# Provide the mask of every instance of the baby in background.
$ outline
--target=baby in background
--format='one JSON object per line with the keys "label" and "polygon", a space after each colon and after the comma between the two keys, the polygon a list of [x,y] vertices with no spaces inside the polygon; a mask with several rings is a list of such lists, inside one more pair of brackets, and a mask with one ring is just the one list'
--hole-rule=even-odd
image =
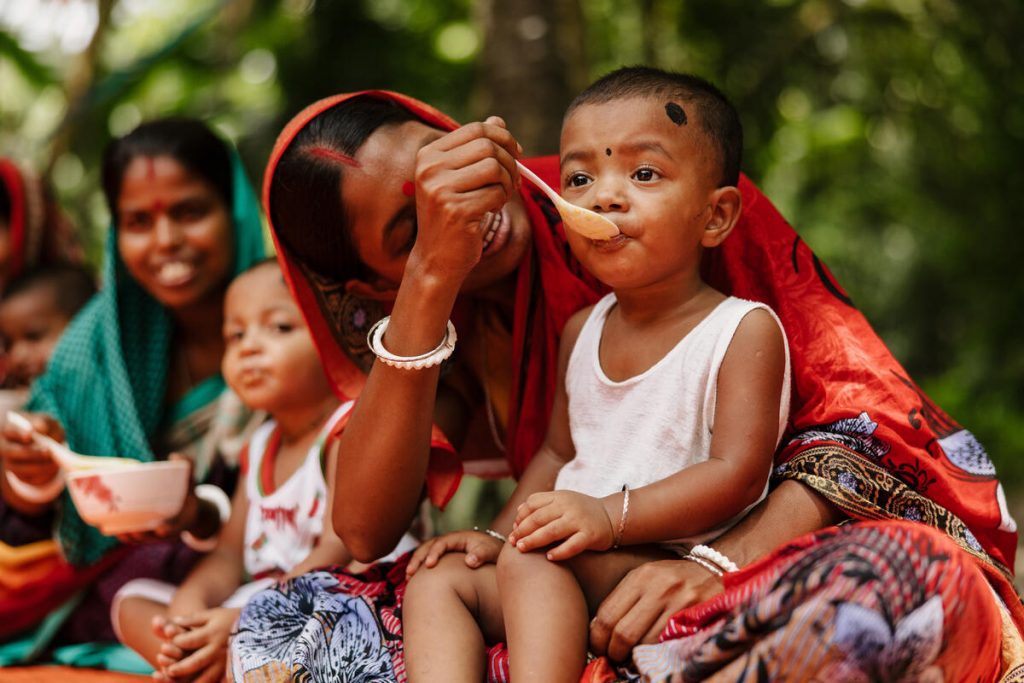
{"label": "baby in background", "polygon": [[410,681],[479,681],[483,679],[487,644],[507,641],[512,681],[577,682],[585,666],[589,620],[603,600],[629,571],[649,561],[686,557],[719,577],[737,566],[708,545],[765,497],[774,453],[788,421],[790,360],[782,324],[766,305],[728,296],[701,280],[702,251],[718,246],[729,236],[740,214],[739,168],[743,134],[736,110],[715,87],[696,77],[635,66],[611,73],[578,95],[564,117],[560,149],[562,196],[572,203],[598,212],[615,223],[621,234],[599,242],[566,231],[574,254],[583,266],[614,291],[568,321],[561,339],[558,381],[546,440],[523,474],[511,499],[486,532],[455,532],[423,544],[406,569],[411,576],[403,605],[406,666]]}
{"label": "baby in background", "polygon": [[65,328],[78,311],[84,306],[97,290],[92,274],[85,267],[73,265],[55,265],[37,268],[11,282],[0,301],[0,331],[4,360],[4,387],[14,389],[28,387],[45,369],[54,348]]}
{"label": "baby in background", "polygon": [[351,557],[329,524],[332,496],[328,482],[334,480],[334,440],[328,436],[352,405],[339,405],[329,385],[302,316],[293,301],[276,261],[263,261],[236,278],[227,291],[225,301],[224,338],[227,345],[221,368],[226,382],[249,408],[266,411],[273,418],[260,427],[243,451],[240,479],[233,498],[230,517],[216,541],[216,547],[197,564],[180,587],[145,579],[129,582],[119,591],[112,606],[112,620],[122,642],[138,652],[155,667],[157,680],[220,680],[225,673],[227,640],[239,612],[249,597],[279,579],[299,575],[321,566],[350,563]]}

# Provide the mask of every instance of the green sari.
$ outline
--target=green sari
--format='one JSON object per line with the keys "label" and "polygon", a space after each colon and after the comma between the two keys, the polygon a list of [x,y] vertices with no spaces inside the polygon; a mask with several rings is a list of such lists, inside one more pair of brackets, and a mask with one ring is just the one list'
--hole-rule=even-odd
{"label": "green sari", "polygon": [[[174,408],[164,406],[173,329],[170,312],[157,302],[129,275],[117,249],[116,230],[112,227],[107,238],[103,288],[87,305],[66,330],[52,356],[46,372],[35,382],[27,410],[50,413],[63,425],[69,447],[84,454],[112,455],[150,461],[166,456],[167,451],[158,449],[164,428],[193,413],[215,405],[224,393],[223,380],[218,376],[198,385]],[[234,275],[242,272],[264,257],[264,245],[259,205],[237,155],[232,154],[233,184],[231,213],[235,239]],[[65,490],[60,507],[57,535],[67,560],[74,565],[93,565],[118,543],[82,521]],[[197,459],[195,473],[200,481],[210,463]]]}

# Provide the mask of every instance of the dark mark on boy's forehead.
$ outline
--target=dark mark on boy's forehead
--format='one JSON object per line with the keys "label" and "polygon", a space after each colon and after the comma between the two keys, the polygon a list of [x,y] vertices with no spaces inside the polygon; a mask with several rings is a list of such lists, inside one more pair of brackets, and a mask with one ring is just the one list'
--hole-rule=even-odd
{"label": "dark mark on boy's forehead", "polygon": [[666,113],[672,122],[679,126],[687,124],[687,116],[683,108],[675,102],[670,102],[665,105]]}
{"label": "dark mark on boy's forehead", "polygon": [[605,152],[607,157],[612,155],[612,152],[610,148],[606,148]]}

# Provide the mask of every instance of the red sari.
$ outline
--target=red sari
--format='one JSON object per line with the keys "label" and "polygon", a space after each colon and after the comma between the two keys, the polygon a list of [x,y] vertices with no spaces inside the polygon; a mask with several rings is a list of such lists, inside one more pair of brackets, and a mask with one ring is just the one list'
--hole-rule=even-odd
{"label": "red sari", "polygon": [[[809,636],[787,619],[761,622],[762,631],[727,643],[721,634],[749,622],[751,611],[782,604],[776,614],[809,616],[829,609],[834,623],[838,598],[851,604],[844,616],[893,604],[888,597],[865,602],[855,586],[840,580],[850,568],[851,548],[890,549],[874,567],[905,568],[900,580],[928,584],[882,620],[892,632],[910,615],[935,615],[935,595],[964,595],[983,605],[966,614],[945,603],[939,611],[949,621],[960,615],[981,620],[968,650],[945,648],[933,658],[937,667],[961,672],[970,658],[987,657],[983,680],[999,667],[999,614],[987,586],[991,586],[1006,608],[1003,637],[1013,639],[1024,624],[1024,608],[1011,583],[1017,534],[990,461],[977,441],[929,400],[910,379],[818,258],[746,177],[739,182],[745,208],[733,235],[718,249],[707,254],[704,275],[711,284],[726,293],[767,303],[779,314],[789,337],[793,382],[790,426],[776,459],[775,481],[794,478],[828,499],[853,520],[876,520],[881,523],[829,529],[795,541],[731,578],[724,596],[680,613],[662,635],[666,641],[676,640],[715,664],[694,674],[674,665],[649,669],[655,675],[700,679],[719,672],[726,681],[741,669],[784,678],[788,659],[767,658],[757,648],[775,640],[790,646]],[[513,378],[508,457],[513,473],[520,474],[546,433],[555,380],[558,338],[568,317],[601,295],[603,287],[580,268],[569,251],[557,214],[543,196],[524,188],[523,193],[533,227],[533,248],[519,270],[513,338]],[[278,242],[278,255],[336,389],[343,398],[355,397],[365,381],[351,346],[371,323],[338,283],[310,277]],[[372,607],[397,680],[405,680],[400,641],[400,607],[405,577],[401,562],[354,578],[336,570],[318,578],[318,591],[365,599]],[[438,430],[427,484],[431,499],[442,506],[457,486],[462,468]],[[237,676],[256,671],[311,672],[311,656],[254,655],[258,637],[233,652]],[[355,95],[342,95],[313,104],[285,127],[268,165],[264,191],[265,206],[275,164],[296,133],[315,115]],[[398,102],[429,124],[448,131],[456,124],[429,106],[395,93],[375,91],[368,94]],[[830,590],[799,593],[794,572],[812,559],[832,558],[832,573],[811,581]],[[857,659],[837,641],[819,637],[820,663]],[[255,606],[251,612],[277,613],[288,594],[311,590],[308,583],[283,588],[272,605]],[[557,183],[557,158],[528,161],[537,174]],[[613,680],[618,674],[602,659],[588,667],[586,680]],[[492,652],[491,680],[507,680],[501,648]],[[894,583],[879,576],[856,585],[873,587],[877,597]],[[247,628],[248,606],[239,633],[259,635],[256,618]],[[936,572],[959,579],[927,582],[924,578]],[[648,661],[661,662],[663,650],[647,651]],[[920,562],[920,549],[942,548]],[[364,323],[352,335],[349,317]],[[809,595],[806,605],[791,596]]]}

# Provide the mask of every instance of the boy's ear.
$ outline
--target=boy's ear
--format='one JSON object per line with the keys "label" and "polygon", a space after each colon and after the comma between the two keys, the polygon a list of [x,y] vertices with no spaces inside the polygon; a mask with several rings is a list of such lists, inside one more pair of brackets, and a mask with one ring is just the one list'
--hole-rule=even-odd
{"label": "boy's ear", "polygon": [[345,288],[346,292],[354,296],[367,300],[389,302],[394,301],[397,296],[398,286],[390,281],[379,279],[373,282],[369,282],[358,279],[350,279],[345,284]]}
{"label": "boy's ear", "polygon": [[742,199],[740,191],[734,186],[719,187],[711,193],[711,216],[707,222],[701,244],[707,248],[717,247],[728,237],[738,220],[742,209]]}

